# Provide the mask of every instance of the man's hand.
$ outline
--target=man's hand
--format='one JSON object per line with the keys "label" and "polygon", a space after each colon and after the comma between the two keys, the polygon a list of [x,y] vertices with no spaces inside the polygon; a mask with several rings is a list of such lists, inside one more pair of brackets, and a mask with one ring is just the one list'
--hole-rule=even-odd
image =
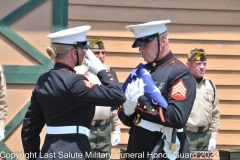
{"label": "man's hand", "polygon": [[211,151],[215,149],[216,149],[216,140],[214,139],[210,139],[209,141],[208,150]]}
{"label": "man's hand", "polygon": [[5,131],[1,128],[0,129],[0,143],[3,139],[4,140],[5,137],[4,134]]}
{"label": "man's hand", "polygon": [[87,60],[86,58],[84,63],[89,67],[89,68],[93,73],[97,75],[98,72],[102,70],[109,69],[105,67],[104,67],[102,63],[93,53],[89,48],[86,52],[86,54],[88,58]]}
{"label": "man's hand", "polygon": [[112,141],[111,139],[112,146],[115,146],[119,144],[120,142],[120,133],[122,132],[118,131],[113,131],[112,136]]}
{"label": "man's hand", "polygon": [[128,85],[125,91],[126,99],[126,100],[123,105],[125,115],[129,116],[135,112],[135,110],[137,103],[139,97],[143,95],[144,95],[144,87],[143,80],[137,78],[136,81],[132,81],[132,83]]}

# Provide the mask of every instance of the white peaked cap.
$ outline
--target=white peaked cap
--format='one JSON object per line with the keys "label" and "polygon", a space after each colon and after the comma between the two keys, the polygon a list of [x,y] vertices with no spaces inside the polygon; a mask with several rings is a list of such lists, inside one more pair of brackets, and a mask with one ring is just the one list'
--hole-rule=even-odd
{"label": "white peaked cap", "polygon": [[157,21],[153,21],[146,23],[134,25],[131,25],[124,27],[128,30],[132,32],[133,32],[135,38],[139,38],[151,35],[156,33],[160,33],[160,34],[165,32],[167,29],[165,25],[166,23],[170,23],[172,21],[168,20],[161,20]]}
{"label": "white peaked cap", "polygon": [[74,44],[74,42],[82,42],[86,41],[86,33],[90,30],[91,26],[87,25],[85,26],[81,26],[72,28],[59,31],[48,35],[47,38],[48,38],[52,39],[52,43],[57,43],[70,44]]}

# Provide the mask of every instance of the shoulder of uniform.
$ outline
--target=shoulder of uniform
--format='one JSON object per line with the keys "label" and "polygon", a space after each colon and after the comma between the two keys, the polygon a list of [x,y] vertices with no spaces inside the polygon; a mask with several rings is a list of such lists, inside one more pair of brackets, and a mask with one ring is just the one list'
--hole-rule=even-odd
{"label": "shoulder of uniform", "polygon": [[176,58],[175,58],[169,62],[169,66],[170,65],[173,72],[173,73],[177,72],[178,75],[179,73],[179,71],[180,69],[182,74],[186,74],[186,73],[190,72],[188,67],[179,60]]}
{"label": "shoulder of uniform", "polygon": [[182,69],[188,70],[188,67],[178,59],[176,58],[174,58],[173,61],[174,61],[173,65],[175,65],[181,68]]}
{"label": "shoulder of uniform", "polygon": [[72,74],[74,75],[73,79],[78,80],[88,80],[84,75],[80,74]]}
{"label": "shoulder of uniform", "polygon": [[213,81],[209,78],[204,76],[203,78],[204,82],[208,81],[208,82],[212,84],[210,85],[213,85],[216,89],[216,87]]}

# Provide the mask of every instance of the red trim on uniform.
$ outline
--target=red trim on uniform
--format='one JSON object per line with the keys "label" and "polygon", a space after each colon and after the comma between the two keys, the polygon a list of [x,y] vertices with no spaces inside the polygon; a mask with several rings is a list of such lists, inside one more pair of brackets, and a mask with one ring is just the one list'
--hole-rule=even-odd
{"label": "red trim on uniform", "polygon": [[171,60],[170,65],[174,67],[179,70],[180,69],[176,66],[175,66],[173,61],[175,60],[172,61]]}
{"label": "red trim on uniform", "polygon": [[106,73],[108,73],[112,76],[110,77],[114,79],[112,80],[107,82],[107,83],[114,82],[116,81],[113,75],[109,69],[109,72]]}
{"label": "red trim on uniform", "polygon": [[156,109],[154,112],[148,111],[146,111],[138,107],[139,108],[135,108],[138,109],[143,112],[148,114],[155,115],[156,115]]}
{"label": "red trim on uniform", "polygon": [[189,69],[187,66],[177,59],[176,60],[186,68]]}
{"label": "red trim on uniform", "polygon": [[88,88],[92,88],[95,84],[92,83],[88,81],[84,80],[81,81],[83,81],[85,86]]}
{"label": "red trim on uniform", "polygon": [[73,68],[67,64],[62,62],[57,61],[56,63],[65,65],[66,66],[67,66],[73,70],[75,69]]}
{"label": "red trim on uniform", "polygon": [[123,106],[121,109],[118,109],[118,114],[121,114],[119,113],[123,111]]}
{"label": "red trim on uniform", "polygon": [[89,74],[87,73],[83,73],[85,74],[81,74],[87,78],[89,78]]}
{"label": "red trim on uniform", "polygon": [[68,70],[61,68],[55,68],[52,70],[61,70],[72,74],[76,74],[76,73],[69,70]]}
{"label": "red trim on uniform", "polygon": [[166,123],[166,121],[163,108],[160,106],[158,106],[159,116],[160,114],[160,119],[162,122]]}
{"label": "red trim on uniform", "polygon": [[153,68],[149,68],[149,70],[154,70],[158,68],[162,67],[167,64],[173,59],[176,57],[173,57],[173,58],[161,65],[157,67]]}
{"label": "red trim on uniform", "polygon": [[171,93],[171,97],[176,100],[184,100],[186,98],[187,92],[188,91],[187,88],[181,78],[177,83],[172,86]]}

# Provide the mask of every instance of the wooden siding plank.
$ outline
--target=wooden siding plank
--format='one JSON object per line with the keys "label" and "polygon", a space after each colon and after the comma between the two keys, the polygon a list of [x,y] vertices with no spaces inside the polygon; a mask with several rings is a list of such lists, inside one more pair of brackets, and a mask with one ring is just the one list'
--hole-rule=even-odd
{"label": "wooden siding plank", "polygon": [[[213,40],[218,42],[223,41],[239,41],[240,39],[240,30],[239,26],[226,26],[206,25],[208,26],[202,25],[198,25],[190,24],[192,25],[177,24],[169,23],[167,26],[169,34],[169,38],[171,39],[190,40]],[[127,22],[104,22],[96,20],[97,21],[91,21],[79,20],[77,21],[73,20],[69,20],[69,27],[75,27],[81,25],[85,25],[87,24],[92,26],[91,30],[89,31],[87,35],[90,36],[111,37],[122,37],[133,38],[133,34],[125,29],[125,26],[129,25],[131,23]]]}
{"label": "wooden siding plank", "polygon": [[40,5],[44,2],[46,1],[44,0],[39,0],[35,1],[30,1],[26,3],[25,3],[21,6],[9,14],[1,20],[0,19],[0,24],[9,25],[16,21],[28,13],[32,10],[39,6]]}
{"label": "wooden siding plank", "polygon": [[[101,21],[106,22],[104,21],[110,22],[108,21],[117,22],[129,22],[129,24],[141,23],[155,20],[159,20],[159,15],[161,15],[161,19],[170,19],[173,24],[188,24],[193,25],[191,24],[206,25],[225,25],[229,26],[240,25],[239,18],[239,11],[228,11],[228,12],[221,10],[199,10],[177,9],[159,9],[151,8],[153,9],[146,8],[124,7],[111,7],[105,6],[73,5],[69,4],[69,20],[76,20]],[[89,10],[94,10],[95,15],[89,14]],[[141,13],[141,17],[140,15],[135,13]],[[77,10],[82,12],[76,12]]]}
{"label": "wooden siding plank", "polygon": [[[187,55],[191,49],[198,48],[203,48],[205,51],[207,55],[226,56],[226,55],[228,56],[223,58],[228,58],[230,55],[230,59],[233,56],[240,56],[240,51],[239,53],[240,47],[239,42],[220,41],[216,41],[188,40],[182,40],[170,39],[170,48],[173,52],[175,54],[182,54],[187,56]],[[138,49],[139,48],[133,48],[131,47],[134,41],[134,38],[110,37],[101,37],[104,41],[105,47],[108,52],[113,52],[120,53],[124,54],[121,56],[125,56],[125,54],[134,53],[139,54]],[[94,37],[92,36],[88,36],[88,38]],[[238,58],[239,60],[239,57],[235,57]],[[240,40],[240,35],[239,38]]]}
{"label": "wooden siding plank", "polygon": [[219,104],[220,110],[220,114],[222,115],[226,115],[239,116],[240,114],[240,101],[221,101],[221,99],[219,103],[220,105]]}
{"label": "wooden siding plank", "polygon": [[[134,68],[140,63],[144,63],[143,59],[140,54],[128,53],[130,54],[124,54],[124,58],[122,53],[109,53],[107,56],[105,63],[110,66],[116,68]],[[210,56],[206,57],[208,58],[207,68],[208,70],[227,71],[240,71],[240,58],[237,57],[239,56],[230,56]],[[187,54],[185,55],[176,55],[177,58],[185,64],[187,60]],[[226,62],[227,60],[227,64]],[[124,67],[123,65],[124,63]]]}
{"label": "wooden siding plank", "polygon": [[96,1],[98,2],[91,0],[85,1],[73,0],[69,0],[69,4],[73,5],[77,4],[86,5],[108,6],[114,7],[113,6],[129,7],[133,7],[160,8],[168,8],[187,9],[194,9],[213,10],[240,10],[240,4],[238,0],[229,0],[213,1],[205,0],[201,1],[195,0],[196,1],[190,0],[183,0],[179,1],[171,0],[165,1],[167,0],[157,0],[159,1],[153,0],[148,0],[146,4],[146,0],[130,0],[132,1],[126,0],[118,0],[112,1],[106,0]]}
{"label": "wooden siding plank", "polygon": [[234,100],[232,101],[236,100],[239,101],[240,99],[240,86],[217,86],[217,90],[218,96],[220,100]]}
{"label": "wooden siding plank", "polygon": [[[238,71],[220,71],[210,70],[208,69],[206,73],[206,76],[211,79],[214,83],[216,85],[240,85],[240,72]],[[116,72],[118,76],[120,83],[124,83],[126,79],[132,70],[131,68],[114,68],[113,66],[113,68]],[[108,56],[107,58],[106,56],[106,62],[107,60]],[[122,62],[125,63],[125,62],[126,61]],[[209,68],[208,65],[207,68]],[[127,67],[129,66],[124,66]]]}
{"label": "wooden siding plank", "polygon": [[222,145],[217,144],[217,145],[216,149],[219,150],[226,150],[235,149],[239,149],[240,147],[240,145],[234,145],[230,144]]}
{"label": "wooden siding plank", "polygon": [[[183,40],[171,40],[170,38],[170,48],[173,52],[175,54],[181,54],[186,56],[187,58],[187,55],[191,49],[198,48],[203,48],[205,51],[207,55],[211,55],[222,56],[226,55],[229,57],[223,57],[226,58],[232,58],[228,56],[240,56],[240,51],[239,53],[240,47],[239,42],[228,42],[210,41],[212,42],[207,41],[203,41]],[[115,38],[113,39],[103,38],[105,46],[108,52],[125,53],[125,54],[132,53],[137,53],[139,54],[138,48],[133,48],[131,47],[134,41],[134,39]],[[238,58],[240,57],[236,57],[234,58]]]}
{"label": "wooden siding plank", "polygon": [[46,57],[39,51],[36,48],[26,41],[11,29],[6,26],[2,27],[1,25],[0,28],[0,32],[8,38],[14,43],[27,53],[39,62],[44,65],[52,65],[51,62],[52,64],[51,60]]}
{"label": "wooden siding plank", "polygon": [[240,131],[240,116],[221,116],[220,119],[220,130],[223,131],[223,130],[226,131]]}
{"label": "wooden siding plank", "polygon": [[220,129],[219,134],[217,140],[218,140],[217,144],[220,145],[240,145],[240,138],[239,140],[240,131],[221,131]]}

